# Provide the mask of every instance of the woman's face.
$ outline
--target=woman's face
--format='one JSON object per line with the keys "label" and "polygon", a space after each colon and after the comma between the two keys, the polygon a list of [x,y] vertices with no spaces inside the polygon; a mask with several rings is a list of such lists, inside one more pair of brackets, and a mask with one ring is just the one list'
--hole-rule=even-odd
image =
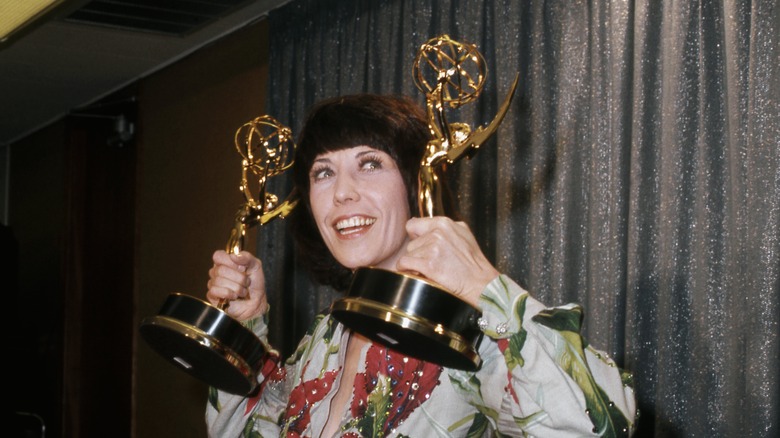
{"label": "woman's face", "polygon": [[396,163],[388,154],[368,146],[358,146],[351,148],[325,153],[316,158],[309,173],[310,187],[310,203],[314,219],[326,245],[337,260],[346,267],[352,269],[363,266],[372,266],[394,270],[407,240],[405,225],[410,217],[410,211],[407,199],[407,191]]}

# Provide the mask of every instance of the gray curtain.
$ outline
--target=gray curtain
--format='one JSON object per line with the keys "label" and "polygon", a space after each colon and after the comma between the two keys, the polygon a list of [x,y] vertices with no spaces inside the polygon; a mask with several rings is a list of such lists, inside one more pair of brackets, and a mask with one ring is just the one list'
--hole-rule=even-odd
{"label": "gray curtain", "polygon": [[[494,264],[550,306],[576,301],[586,307],[585,335],[594,346],[606,350],[634,374],[641,413],[637,436],[780,436],[780,337],[780,9],[775,0],[753,1],[360,1],[298,0],[271,12],[270,113],[298,133],[307,107],[321,98],[359,92],[402,93],[424,101],[412,78],[412,63],[420,44],[439,34],[476,44],[488,63],[487,85],[480,99],[451,114],[473,126],[489,123],[517,73],[521,82],[509,113],[496,136],[469,161],[459,162],[450,174],[456,184],[461,211]],[[259,235],[269,280],[274,342],[288,353],[316,311],[326,308],[336,292],[313,285],[296,261],[282,223]],[[270,190],[283,194],[290,188],[288,179],[272,180]]]}

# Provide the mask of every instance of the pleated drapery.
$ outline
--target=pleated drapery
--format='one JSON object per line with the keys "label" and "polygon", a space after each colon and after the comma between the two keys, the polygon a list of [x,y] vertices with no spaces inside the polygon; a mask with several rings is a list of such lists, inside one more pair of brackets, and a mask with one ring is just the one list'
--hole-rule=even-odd
{"label": "pleated drapery", "polygon": [[[517,73],[521,77],[516,97],[499,131],[471,160],[459,162],[451,171],[463,216],[496,266],[549,306],[575,302],[585,306],[584,334],[593,345],[609,352],[625,368],[633,372],[641,414],[637,436],[767,437],[780,435],[780,17],[776,0],[752,1],[391,1],[295,0],[270,13],[271,36],[269,113],[299,133],[306,109],[322,98],[361,92],[405,94],[425,102],[412,77],[412,64],[421,42],[442,34],[476,45],[488,63],[487,83],[479,100],[452,113],[453,117],[477,127],[491,121]],[[268,277],[273,342],[289,353],[317,311],[327,308],[337,292],[314,285],[296,261],[282,220],[259,235],[259,249]],[[279,177],[268,184],[273,193],[287,193],[290,181]]]}

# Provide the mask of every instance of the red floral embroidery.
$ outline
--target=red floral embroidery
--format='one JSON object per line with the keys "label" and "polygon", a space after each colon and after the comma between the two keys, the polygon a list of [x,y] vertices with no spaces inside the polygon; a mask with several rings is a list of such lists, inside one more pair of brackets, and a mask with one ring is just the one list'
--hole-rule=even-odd
{"label": "red floral embroidery", "polygon": [[283,380],[286,374],[286,369],[279,366],[280,357],[274,354],[266,353],[263,359],[264,362],[260,374],[265,377],[256,393],[248,399],[244,415],[251,413],[255,406],[259,401],[264,388],[270,382],[278,382]]}
{"label": "red floral embroidery", "polygon": [[509,340],[506,338],[501,338],[496,341],[499,349],[503,354],[508,347],[509,345]]}
{"label": "red floral embroidery", "polygon": [[[512,396],[515,403],[519,405],[519,398],[512,384],[512,375],[511,370],[507,370],[507,384],[505,388],[505,392],[508,392]],[[497,346],[503,355],[509,346],[509,339],[497,339]]]}
{"label": "red floral embroidery", "polygon": [[407,357],[374,343],[369,348],[366,357],[366,372],[357,374],[354,385],[354,395],[351,407],[351,412],[354,418],[361,418],[367,414],[369,402],[367,397],[376,388],[379,374],[385,376],[390,380],[390,400],[386,400],[386,405],[390,407],[384,429],[385,435],[407,418],[418,407],[425,401],[436,386],[440,383],[439,378],[443,368],[434,364]]}
{"label": "red floral embroidery", "polygon": [[[310,412],[312,405],[322,400],[330,390],[337,375],[340,370],[331,370],[326,372],[320,377],[307,381],[305,381],[295,387],[291,392],[285,415],[285,421],[288,425],[287,437],[298,437],[307,429],[311,421]],[[301,375],[305,375],[305,366]]]}

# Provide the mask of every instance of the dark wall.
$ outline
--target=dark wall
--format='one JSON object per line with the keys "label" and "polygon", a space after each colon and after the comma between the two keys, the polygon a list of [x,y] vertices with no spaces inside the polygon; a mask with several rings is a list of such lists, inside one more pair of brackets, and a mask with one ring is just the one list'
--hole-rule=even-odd
{"label": "dark wall", "polygon": [[12,247],[2,244],[18,256],[18,277],[6,289],[12,297],[12,373],[10,398],[14,410],[34,413],[46,421],[46,437],[206,437],[204,418],[207,388],[154,353],[137,334],[141,320],[156,313],[169,293],[179,291],[203,298],[212,251],[225,247],[235,211],[244,200],[239,192],[240,158],[233,146],[233,135],[240,125],[264,112],[267,69],[267,25],[263,20],[238,31],[102,101],[94,107],[110,113],[115,102],[122,102],[122,111],[133,114],[134,140],[116,145],[111,118],[91,118],[75,113],[10,146],[9,227]]}
{"label": "dark wall", "polygon": [[[239,187],[241,172],[241,158],[235,150],[234,135],[239,126],[263,113],[265,102],[267,48],[266,23],[262,22],[224,40],[144,81],[139,94],[139,109],[142,141],[138,204],[138,244],[136,265],[138,269],[138,317],[155,314],[169,293],[180,292],[204,298],[212,251],[225,248],[235,213],[243,200]],[[207,388],[173,366],[163,362],[142,340],[138,341],[136,398],[137,399],[137,437],[205,436],[204,417]]]}
{"label": "dark wall", "polygon": [[[63,317],[64,285],[61,270],[64,258],[62,243],[65,237],[65,174],[66,164],[64,123],[56,123],[47,129],[34,134],[14,145],[10,153],[12,165],[9,170],[9,229],[11,236],[7,243],[14,246],[4,263],[14,259],[18,267],[14,281],[2,283],[3,293],[9,300],[8,317],[11,346],[9,356],[11,368],[8,381],[10,389],[9,400],[14,411],[23,412],[25,416],[17,418],[26,424],[34,424],[32,415],[43,420],[54,434],[61,430]],[[10,251],[4,242],[4,252]]]}

